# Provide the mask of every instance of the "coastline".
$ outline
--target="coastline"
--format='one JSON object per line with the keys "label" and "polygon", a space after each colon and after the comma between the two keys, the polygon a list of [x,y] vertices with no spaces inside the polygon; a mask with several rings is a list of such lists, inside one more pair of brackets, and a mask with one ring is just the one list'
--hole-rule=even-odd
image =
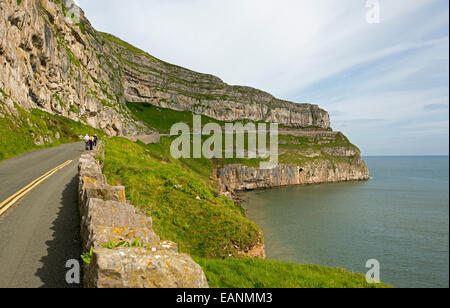
{"label": "coastline", "polygon": [[[342,268],[311,265],[302,265],[297,262],[283,262],[271,257],[263,260],[261,250],[264,237],[270,239],[271,233],[261,236],[261,228],[246,216],[246,211],[231,200],[220,195],[217,190],[208,185],[213,179],[204,174],[195,173],[175,160],[170,164],[155,157],[157,153],[161,153],[161,145],[146,145],[121,138],[112,138],[106,143],[104,173],[111,185],[122,185],[127,188],[129,200],[141,211],[151,217],[156,231],[162,238],[177,243],[180,251],[189,255],[204,269],[210,287],[272,287],[364,287],[384,287],[388,285],[368,285],[364,275],[353,273]],[[250,257],[259,247],[259,257]],[[164,215],[158,215],[159,211],[171,209]],[[148,187],[153,187],[154,193],[148,194]],[[167,199],[167,196],[176,196],[176,202],[172,199]],[[177,226],[171,223],[178,221]],[[137,168],[142,171],[136,173]]]}
{"label": "coastline", "polygon": [[239,164],[224,166],[217,171],[216,177],[218,180],[220,192],[224,195],[230,197],[237,191],[250,191],[260,189],[268,189],[278,187],[283,187],[314,184],[335,183],[344,182],[365,181],[370,180],[370,172],[365,163],[361,158],[356,158],[355,163],[339,162],[333,162],[329,160],[316,160],[301,166],[297,166],[286,164],[281,164],[272,169],[260,169]]}
{"label": "coastline", "polygon": [[366,158],[374,180],[361,182],[339,183],[327,183],[319,185],[303,185],[245,192],[239,192],[239,197],[248,217],[262,228],[268,259],[304,264],[319,264],[332,267],[339,267],[361,273],[366,273],[365,262],[371,258],[380,261],[382,281],[398,287],[448,287],[448,239],[448,156],[426,158],[406,157],[402,159],[386,157]]}
{"label": "coastline", "polygon": [[[367,182],[372,179],[369,175],[369,178],[362,179],[358,180],[338,181],[331,182],[313,183],[298,184],[284,185],[265,188],[264,187],[246,190],[232,191],[229,195],[235,203],[239,204],[245,211],[248,218],[249,211],[248,208],[249,200],[243,197],[246,193],[257,191],[270,191],[278,189],[297,187],[319,186],[325,184],[343,184],[353,182]],[[264,235],[264,231],[257,221],[249,218],[252,221],[259,227],[261,231],[260,233],[262,241],[256,245],[248,251],[240,253],[242,256],[249,257],[253,257],[267,259],[267,249]]]}

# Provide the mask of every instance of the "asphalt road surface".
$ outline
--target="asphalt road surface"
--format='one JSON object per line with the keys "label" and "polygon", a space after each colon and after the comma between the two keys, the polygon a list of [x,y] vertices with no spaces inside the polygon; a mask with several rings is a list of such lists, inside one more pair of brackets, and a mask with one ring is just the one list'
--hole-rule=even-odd
{"label": "asphalt road surface", "polygon": [[39,150],[30,152],[0,163],[0,203],[47,172],[69,160],[73,160],[70,164],[59,170],[41,183],[0,216],[0,288],[25,287],[23,288],[49,287],[64,288],[81,286],[76,284],[67,284],[66,279],[66,261],[73,259],[79,260],[81,247],[79,230],[80,222],[77,204],[77,188],[78,184],[77,169],[78,158],[84,150],[84,143],[72,143],[53,148]]}

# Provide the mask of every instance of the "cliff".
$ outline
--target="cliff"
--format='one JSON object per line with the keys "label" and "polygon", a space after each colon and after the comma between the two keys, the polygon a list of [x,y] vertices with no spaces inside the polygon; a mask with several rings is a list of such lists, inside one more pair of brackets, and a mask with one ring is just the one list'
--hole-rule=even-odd
{"label": "cliff", "polygon": [[262,91],[247,87],[227,85],[215,76],[197,73],[159,60],[111,35],[98,32],[91,26],[81,10],[69,0],[21,0],[2,0],[0,8],[0,87],[16,104],[27,110],[38,108],[53,114],[58,114],[103,130],[110,135],[136,135],[150,133],[149,129],[130,114],[125,102],[148,102],[157,106],[203,114],[218,120],[229,121],[244,119],[273,122],[295,127],[310,127],[327,130],[331,127],[328,113],[315,105],[293,103],[276,99],[271,95]]}
{"label": "cliff", "polygon": [[36,108],[99,128],[111,135],[134,134],[147,130],[144,126],[132,120],[123,102],[117,95],[120,94],[121,80],[115,77],[112,69],[103,67],[101,58],[111,53],[107,45],[95,40],[96,33],[81,13],[78,20],[72,20],[73,6],[68,1],[28,0],[1,0],[0,13],[0,88],[18,105],[26,110]]}
{"label": "cliff", "polygon": [[[297,104],[277,99],[265,92],[248,87],[228,85],[215,76],[195,72],[160,60],[111,35],[96,31],[85,17],[82,11],[69,0],[1,0],[0,12],[0,99],[2,114],[15,114],[18,107],[28,110],[38,109],[74,120],[105,131],[109,135],[145,136],[153,133],[152,125],[129,110],[127,103],[147,103],[177,111],[189,111],[222,121],[247,120],[273,122],[292,128],[307,128],[318,133],[330,133],[318,143],[307,136],[295,136],[304,132],[294,129],[284,133],[290,137],[281,140],[281,162],[294,168],[288,179],[279,181],[293,184],[368,179],[368,172],[356,147],[330,142],[327,147],[321,146],[336,136],[330,127],[330,118],[327,112],[312,104]],[[222,185],[236,188],[274,186],[277,182],[278,174],[272,174],[272,180],[266,179],[267,183],[245,184],[247,180],[234,177],[225,179],[222,183],[235,182]],[[235,173],[236,167],[226,167],[223,174]],[[297,167],[306,171],[302,174],[294,172]]]}
{"label": "cliff", "polygon": [[265,92],[248,87],[228,85],[215,76],[197,73],[184,68],[168,64],[134,48],[126,43],[108,34],[103,34],[103,36],[120,56],[123,64],[124,74],[123,78],[125,99],[129,102],[148,102],[161,107],[181,111],[189,111],[227,122],[246,119],[254,121],[261,121],[279,123],[287,126],[300,127],[311,127],[325,129],[330,129],[330,119],[328,113],[315,105],[307,104],[297,104],[277,99]]}
{"label": "cliff", "polygon": [[241,164],[225,165],[217,169],[217,177],[221,192],[226,195],[230,195],[237,191],[251,190],[284,186],[353,181],[370,180],[369,170],[361,157],[360,150],[350,142],[343,134],[336,132],[307,132],[281,131],[279,151],[279,159],[280,165],[270,170],[264,170]]}
{"label": "cliff", "polygon": [[330,161],[322,160],[323,161],[312,162],[301,166],[285,165],[280,165],[273,169],[266,170],[250,167],[243,165],[228,165],[222,168],[218,172],[218,177],[221,191],[225,193],[239,191],[251,190],[286,186],[350,181],[368,180],[370,177],[368,171],[362,161],[356,168],[354,164],[340,163],[333,165]]}

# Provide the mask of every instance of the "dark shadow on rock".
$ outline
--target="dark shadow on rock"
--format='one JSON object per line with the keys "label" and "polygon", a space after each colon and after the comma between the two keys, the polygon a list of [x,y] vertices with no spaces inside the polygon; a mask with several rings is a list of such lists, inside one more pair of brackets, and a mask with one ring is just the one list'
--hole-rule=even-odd
{"label": "dark shadow on rock", "polygon": [[40,278],[43,283],[42,288],[78,288],[82,287],[82,275],[80,272],[80,284],[68,284],[66,281],[66,274],[70,269],[65,267],[68,260],[74,259],[79,261],[81,272],[82,262],[80,257],[81,249],[80,226],[80,220],[77,202],[78,198],[77,189],[78,191],[78,176],[76,175],[65,188],[60,202],[58,215],[53,223],[51,228],[54,232],[52,240],[46,242],[48,249],[48,255],[42,258],[43,267],[37,270],[36,275]]}

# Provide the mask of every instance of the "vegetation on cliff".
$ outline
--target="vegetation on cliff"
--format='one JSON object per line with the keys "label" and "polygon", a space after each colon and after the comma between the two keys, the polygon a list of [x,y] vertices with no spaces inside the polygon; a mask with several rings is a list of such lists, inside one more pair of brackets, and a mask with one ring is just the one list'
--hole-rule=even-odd
{"label": "vegetation on cliff", "polygon": [[0,161],[7,159],[32,150],[60,145],[66,143],[81,141],[79,136],[87,134],[92,135],[96,133],[101,137],[104,133],[91,127],[61,116],[53,115],[35,108],[29,112],[21,108],[16,104],[12,103],[16,106],[13,113],[4,101],[9,98],[4,92],[0,94]]}
{"label": "vegetation on cliff", "polygon": [[[161,134],[169,134],[172,126],[177,123],[185,123],[189,125],[189,127],[193,127],[193,113],[190,111],[178,111],[165,108],[158,107],[147,103],[127,103],[127,106],[131,111],[137,120],[141,121],[153,129],[157,131]],[[201,116],[202,122],[224,124],[224,122],[213,119],[205,116]]]}
{"label": "vegetation on cliff", "polygon": [[[312,131],[308,129],[292,128],[280,127],[279,144],[279,163],[297,166],[305,166],[313,163],[317,161],[329,161],[331,169],[335,164],[342,163],[346,163],[351,165],[360,163],[360,150],[347,139],[342,133],[329,131]],[[138,120],[163,134],[169,134],[171,126],[181,122],[187,124],[192,128],[193,124],[193,113],[189,111],[177,111],[159,107],[144,103],[127,103],[127,106]],[[242,164],[251,167],[257,166],[262,159],[217,159],[213,161],[217,166],[229,164]],[[224,127],[226,122],[216,120],[206,116],[202,116],[202,123],[217,123]],[[244,124],[249,121],[240,121]]]}
{"label": "vegetation on cliff", "polygon": [[218,77],[208,74],[199,73],[158,59],[111,34],[96,32],[103,44],[109,46],[114,64],[109,65],[120,72],[124,92],[118,95],[128,101],[153,103],[152,104],[177,110],[186,110],[211,117],[218,120],[227,121],[243,120],[250,118],[256,121],[269,120],[296,127],[305,127],[312,126],[317,128],[328,129],[330,125],[328,113],[315,105],[307,104],[298,104],[277,99],[268,93],[257,89],[243,86],[232,86],[225,83]]}

